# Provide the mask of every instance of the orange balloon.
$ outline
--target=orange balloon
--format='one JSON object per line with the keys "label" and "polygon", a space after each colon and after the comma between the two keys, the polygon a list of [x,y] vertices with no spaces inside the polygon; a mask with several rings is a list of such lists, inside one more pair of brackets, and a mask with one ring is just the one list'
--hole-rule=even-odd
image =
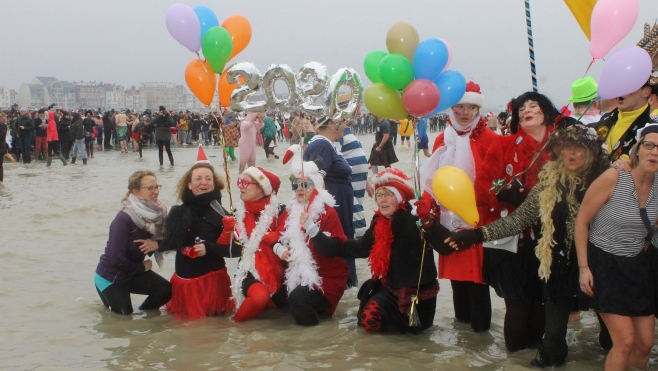
{"label": "orange balloon", "polygon": [[233,47],[229,60],[246,48],[250,41],[252,33],[251,26],[247,18],[242,15],[236,14],[230,16],[224,20],[221,26],[227,30],[232,37]]}
{"label": "orange balloon", "polygon": [[238,83],[230,84],[227,79],[227,72],[229,69],[228,67],[220,76],[218,84],[218,90],[221,107],[230,107],[230,101],[231,95],[234,90],[238,85]]}
{"label": "orange balloon", "polygon": [[185,80],[189,88],[196,97],[206,106],[210,105],[214,97],[216,82],[216,77],[208,63],[197,58],[190,61],[185,70]]}

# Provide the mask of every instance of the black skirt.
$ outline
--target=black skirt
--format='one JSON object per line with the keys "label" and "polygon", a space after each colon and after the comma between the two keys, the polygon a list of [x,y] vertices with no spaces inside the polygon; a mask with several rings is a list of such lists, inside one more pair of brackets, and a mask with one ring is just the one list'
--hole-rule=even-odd
{"label": "black skirt", "polygon": [[542,282],[539,278],[538,274],[539,262],[535,254],[535,248],[537,241],[530,238],[524,238],[520,240],[517,253],[497,249],[485,248],[484,250],[483,273],[484,279],[496,292],[499,297],[507,299],[518,300],[530,300],[542,298]]}
{"label": "black skirt", "polygon": [[373,166],[379,166],[390,167],[392,163],[397,163],[399,160],[396,155],[396,154],[392,143],[390,139],[383,147],[380,151],[376,150],[377,146],[376,144],[372,147],[368,163]]}
{"label": "black skirt", "polygon": [[588,264],[594,280],[594,296],[588,299],[591,308],[600,313],[610,313],[625,316],[646,316],[654,314],[654,286],[649,255],[648,251],[641,251],[637,256],[631,257],[619,256],[606,252],[590,243],[588,247]]}

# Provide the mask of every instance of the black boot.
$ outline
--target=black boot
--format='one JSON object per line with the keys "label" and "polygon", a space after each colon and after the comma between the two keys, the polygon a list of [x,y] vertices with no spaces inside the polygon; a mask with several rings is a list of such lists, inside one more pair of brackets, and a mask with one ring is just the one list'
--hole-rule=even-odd
{"label": "black boot", "polygon": [[174,159],[172,154],[170,153],[169,152],[168,156],[170,163],[171,166],[174,166]]}
{"label": "black boot", "polygon": [[71,164],[75,164],[77,157],[73,157],[71,160]]}
{"label": "black boot", "polygon": [[83,164],[86,165],[87,165],[87,159],[85,158],[83,158]]}
{"label": "black boot", "polygon": [[544,347],[543,342],[539,342],[537,353],[535,359],[531,361],[531,366],[536,367],[542,368],[547,367],[556,367],[564,364],[568,353],[568,347],[565,340],[564,345],[554,349],[548,349]]}
{"label": "black boot", "polygon": [[47,167],[51,166],[52,162],[52,156],[47,156],[46,163],[46,165]]}
{"label": "black boot", "polygon": [[59,160],[62,162],[63,166],[66,166],[67,164],[66,160],[61,154],[59,155],[58,156]]}

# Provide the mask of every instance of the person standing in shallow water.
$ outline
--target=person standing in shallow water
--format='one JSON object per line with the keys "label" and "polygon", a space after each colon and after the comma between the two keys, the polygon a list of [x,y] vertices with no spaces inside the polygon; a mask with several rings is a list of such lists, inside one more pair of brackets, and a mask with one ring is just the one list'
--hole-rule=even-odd
{"label": "person standing in shallow water", "polygon": [[152,270],[152,261],[144,259],[158,250],[163,236],[165,220],[167,215],[167,207],[158,199],[160,187],[154,174],[149,171],[137,171],[130,176],[128,183],[128,192],[121,203],[121,209],[111,224],[105,252],[101,255],[94,278],[96,289],[104,305],[114,312],[123,315],[131,314],[133,310],[130,294],[148,295],[146,299],[140,306],[139,310],[157,310],[171,299],[172,291],[171,284]]}
{"label": "person standing in shallow water", "polygon": [[163,149],[166,150],[171,167],[174,165],[174,160],[170,146],[171,135],[170,128],[174,126],[174,120],[166,110],[164,106],[160,106],[155,118],[151,121],[155,129],[155,137],[158,148],[158,153],[160,166],[163,166]]}

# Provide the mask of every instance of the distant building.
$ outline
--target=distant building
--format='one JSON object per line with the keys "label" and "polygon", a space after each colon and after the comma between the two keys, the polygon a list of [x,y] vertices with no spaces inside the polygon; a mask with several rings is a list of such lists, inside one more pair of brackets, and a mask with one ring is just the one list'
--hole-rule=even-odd
{"label": "distant building", "polygon": [[160,106],[164,106],[168,109],[177,111],[179,103],[179,90],[175,83],[169,82],[145,82],[140,85],[139,91],[140,93],[140,99],[145,106],[147,108],[153,111],[157,111]]}

